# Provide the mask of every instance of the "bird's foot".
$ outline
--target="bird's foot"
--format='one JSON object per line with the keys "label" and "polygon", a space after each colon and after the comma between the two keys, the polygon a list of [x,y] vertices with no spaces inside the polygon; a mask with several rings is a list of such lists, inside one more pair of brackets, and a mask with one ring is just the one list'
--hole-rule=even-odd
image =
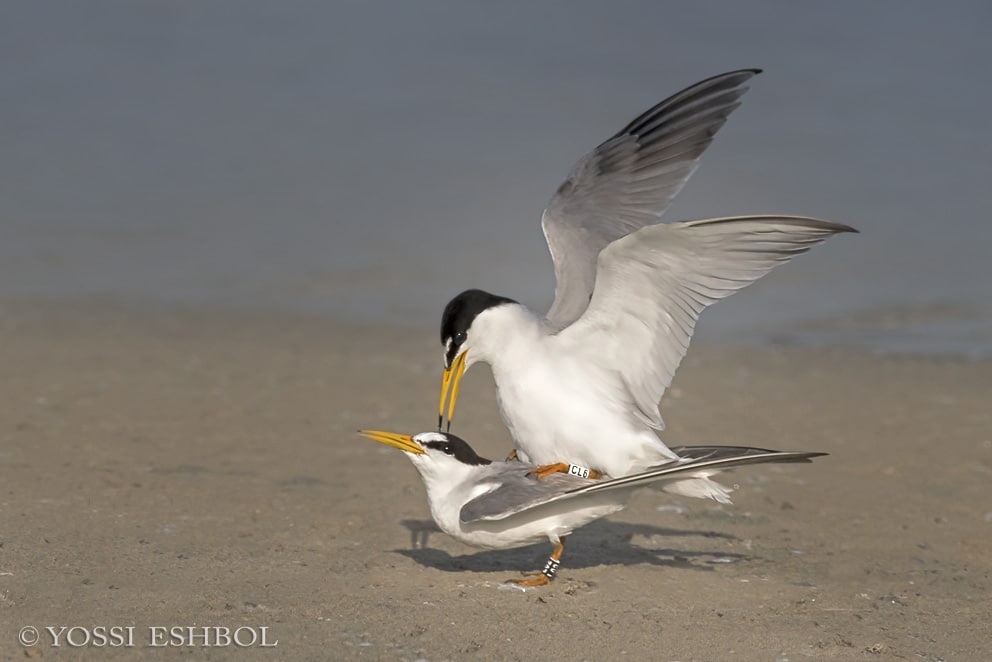
{"label": "bird's foot", "polygon": [[509,580],[509,583],[523,587],[537,587],[550,585],[551,580],[542,574],[538,574],[536,577],[528,579],[513,579]]}
{"label": "bird's foot", "polygon": [[542,465],[537,467],[530,472],[530,474],[540,479],[556,473],[563,473],[583,478],[588,478],[596,480],[602,478],[602,474],[596,470],[569,463],[554,463],[556,464]]}
{"label": "bird's foot", "polygon": [[562,545],[556,545],[555,551],[547,560],[542,570],[537,573],[522,573],[526,575],[537,575],[529,579],[525,579],[509,580],[513,584],[524,587],[536,587],[549,585],[555,577],[560,566],[560,559],[563,549]]}
{"label": "bird's foot", "polygon": [[518,454],[516,449],[512,449],[506,458],[506,461],[511,461],[518,460]]}

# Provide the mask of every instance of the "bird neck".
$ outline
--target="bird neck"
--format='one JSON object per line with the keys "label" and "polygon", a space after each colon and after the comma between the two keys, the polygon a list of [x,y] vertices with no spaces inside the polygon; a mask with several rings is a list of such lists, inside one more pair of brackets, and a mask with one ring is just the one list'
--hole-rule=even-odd
{"label": "bird neck", "polygon": [[515,361],[520,353],[532,352],[535,345],[546,332],[541,320],[527,308],[517,303],[507,303],[485,311],[478,316],[473,324],[473,341],[470,355],[477,361],[487,362],[496,371],[500,364],[509,361]]}
{"label": "bird neck", "polygon": [[433,519],[444,532],[456,536],[460,533],[460,511],[462,506],[477,495],[480,485],[480,479],[489,473],[488,465],[467,465],[453,461],[440,463],[424,461],[418,456],[412,459],[422,479]]}

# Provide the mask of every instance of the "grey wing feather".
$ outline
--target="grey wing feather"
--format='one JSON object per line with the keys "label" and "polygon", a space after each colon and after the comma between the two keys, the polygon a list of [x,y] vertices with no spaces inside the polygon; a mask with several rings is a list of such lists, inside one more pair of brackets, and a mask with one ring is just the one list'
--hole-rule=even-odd
{"label": "grey wing feather", "polygon": [[[670,448],[676,455],[685,460],[721,459],[729,457],[740,457],[750,455],[758,455],[778,452],[773,450],[753,447],[735,446],[701,445],[695,446],[679,446]],[[805,462],[810,461],[804,457],[794,459],[779,459],[775,462],[785,462],[792,461]]]}
{"label": "grey wing feather", "polygon": [[[461,518],[463,524],[476,520],[501,520],[521,512],[565,500],[576,499],[613,490],[634,490],[652,483],[683,480],[696,475],[708,476],[720,471],[750,464],[808,462],[827,453],[813,452],[772,451],[764,449],[745,447],[725,447],[709,446],[688,448],[705,449],[704,457],[683,462],[674,462],[642,472],[609,480],[583,480],[561,475],[553,475],[543,479],[523,478],[528,484],[518,493],[522,486],[514,484],[505,485],[506,494],[499,495],[500,489],[482,496],[462,508]],[[542,486],[544,482],[556,478],[554,485]],[[485,502],[484,507],[473,506],[477,501]]]}
{"label": "grey wing feather", "polygon": [[561,341],[594,353],[588,360],[608,363],[619,390],[628,394],[634,413],[647,424],[659,429],[664,428],[657,406],[687,350],[698,316],[707,306],[738,291],[776,267],[839,232],[857,232],[849,226],[808,218],[784,216],[743,216],[647,226],[611,244],[599,254],[596,286],[588,308],[580,319],[558,334]]}
{"label": "grey wing feather", "polygon": [[752,464],[810,462],[813,458],[828,455],[822,452],[788,451],[772,451],[761,449],[742,447],[735,447],[732,452],[725,454],[717,452],[718,457],[710,457],[665,465],[643,472],[606,481],[598,481],[593,484],[571,489],[559,498],[574,498],[578,496],[618,489],[630,489],[661,481],[681,480],[687,478],[686,474],[698,474],[709,475],[714,472]]}
{"label": "grey wing feather", "polygon": [[744,84],[761,70],[749,69],[722,74],[693,85],[652,107],[576,163],[549,203],[542,219],[542,226],[555,266],[556,286],[555,299],[547,315],[549,322],[557,328],[563,328],[583,314],[594,288],[597,254],[611,242],[657,220],[697,167],[700,157],[748,89]]}
{"label": "grey wing feather", "polygon": [[[460,519],[464,524],[479,520],[494,520],[503,519],[524,510],[549,502],[575,488],[577,484],[590,484],[595,481],[559,474],[553,474],[542,479],[528,475],[530,466],[517,471],[508,471],[499,477],[499,487],[466,503],[460,511]],[[519,462],[512,462],[515,467],[521,466]]]}

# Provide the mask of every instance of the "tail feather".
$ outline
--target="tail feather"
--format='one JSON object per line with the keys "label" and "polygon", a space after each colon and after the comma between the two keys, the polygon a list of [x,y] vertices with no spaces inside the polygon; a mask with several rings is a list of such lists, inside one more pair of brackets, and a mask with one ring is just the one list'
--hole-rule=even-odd
{"label": "tail feather", "polygon": [[682,496],[697,498],[709,498],[724,504],[732,503],[730,494],[734,490],[706,476],[700,476],[695,478],[689,478],[662,484],[660,489],[667,493]]}

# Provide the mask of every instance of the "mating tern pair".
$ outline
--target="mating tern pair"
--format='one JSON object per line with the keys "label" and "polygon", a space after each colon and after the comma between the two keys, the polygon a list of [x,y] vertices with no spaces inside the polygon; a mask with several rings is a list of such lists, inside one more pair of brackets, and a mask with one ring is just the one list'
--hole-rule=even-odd
{"label": "mating tern pair", "polygon": [[[445,308],[440,329],[445,358],[437,428],[442,429],[446,402],[449,431],[463,373],[476,362],[489,363],[496,383],[500,412],[513,438],[519,459],[538,466],[539,477],[578,466],[611,477],[620,477],[679,459],[655,434],[665,427],[657,407],[688,347],[698,317],[705,308],[743,288],[781,264],[838,233],[857,231],[845,225],[804,217],[771,215],[731,217],[663,224],[655,222],[698,165],[698,160],[747,90],[746,84],[760,70],[750,69],[724,73],[696,84],[655,105],[577,162],[544,211],[542,226],[554,263],[556,279],[555,299],[543,318],[511,299],[472,289],[457,295]],[[705,477],[667,483],[665,491],[726,501],[726,489]]]}
{"label": "mating tern pair", "polygon": [[[848,226],[800,216],[745,216],[660,224],[658,218],[695,169],[699,159],[748,89],[745,84],[760,71],[751,69],[726,73],[697,83],[654,106],[580,160],[554,194],[541,220],[556,271],[555,299],[546,316],[538,315],[511,299],[472,289],[460,294],[445,306],[441,327],[444,362],[437,431],[410,436],[374,431],[362,434],[405,451],[417,467],[426,486],[432,515],[441,529],[466,544],[504,549],[548,538],[556,548],[541,574],[526,585],[547,584],[558,570],[564,539],[573,529],[622,509],[633,489],[655,482],[670,492],[728,502],[728,490],[709,478],[719,471],[744,464],[808,460],[822,453],[770,451],[744,447],[667,447],[655,433],[664,427],[657,407],[687,349],[698,317],[706,307],[750,284],[776,267],[837,233],[857,231]],[[490,364],[496,382],[500,411],[516,444],[514,461],[492,462],[477,455],[463,440],[442,431],[446,404],[449,431],[463,373],[477,361]]]}
{"label": "mating tern pair", "polygon": [[824,453],[808,452],[782,452],[755,448],[707,446],[674,448],[680,460],[639,473],[610,480],[598,480],[554,473],[541,479],[533,475],[536,467],[517,460],[494,462],[479,456],[465,441],[450,433],[427,432],[412,436],[368,429],[360,434],[404,451],[418,470],[425,485],[432,517],[441,530],[460,541],[478,547],[503,549],[522,546],[548,539],[555,548],[539,574],[531,579],[512,581],[523,586],[539,586],[549,584],[558,572],[566,536],[579,527],[623,509],[634,490],[650,484],[662,484],[695,476],[704,478],[715,472],[742,465],[775,462],[806,462]]}

